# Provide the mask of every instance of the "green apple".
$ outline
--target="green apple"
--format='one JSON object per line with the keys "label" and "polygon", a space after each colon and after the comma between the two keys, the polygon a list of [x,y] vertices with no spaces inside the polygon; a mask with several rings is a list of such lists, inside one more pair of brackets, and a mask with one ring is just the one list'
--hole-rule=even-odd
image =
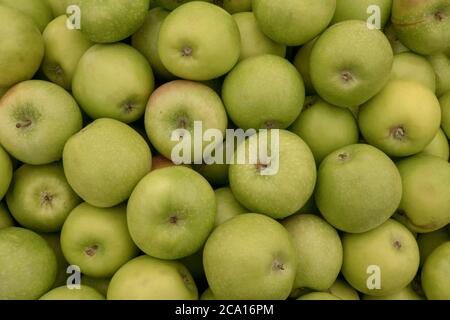
{"label": "green apple", "polygon": [[0,66],[1,70],[0,79],[0,87],[8,87],[25,80],[31,79],[39,68],[42,59],[44,55],[44,42],[41,34],[38,28],[32,20],[22,13],[15,9],[0,5],[0,47],[2,48],[0,54]]}
{"label": "green apple", "polygon": [[419,266],[419,250],[415,238],[407,228],[395,220],[390,219],[376,228],[364,233],[354,234],[347,233],[343,235],[342,240],[344,252],[344,256],[342,270],[343,275],[350,285],[359,291],[368,295],[379,296],[395,293],[403,288],[413,280]]}
{"label": "green apple", "polygon": [[421,153],[424,154],[433,155],[441,158],[445,160],[449,160],[450,153],[448,140],[443,130],[439,129],[437,134],[435,137]]}
{"label": "green apple", "polygon": [[424,264],[430,254],[438,247],[443,243],[450,241],[450,235],[445,227],[443,228],[432,232],[419,234],[417,238],[417,242],[419,247],[420,255],[420,262],[421,266]]}
{"label": "green apple", "polygon": [[[167,10],[173,10],[180,6],[192,1],[195,1],[193,0],[154,0],[156,4],[157,5]],[[218,1],[216,0],[197,0],[199,1],[210,2],[210,3]]]}
{"label": "green apple", "polygon": [[420,54],[427,55],[439,52],[450,48],[450,3],[446,0],[395,0],[393,3],[391,19],[400,40],[411,50]]}
{"label": "green apple", "polygon": [[79,61],[73,77],[72,88],[73,94],[83,110],[93,119],[104,118],[110,118],[129,123],[138,120],[144,113],[147,102],[154,88],[154,78],[151,67],[145,57],[132,47],[122,43],[115,44],[101,44],[95,45],[86,51]]}
{"label": "green apple", "polygon": [[279,43],[291,46],[296,46],[301,45],[311,40],[326,29],[334,14],[336,6],[336,0],[324,0],[320,1],[312,0],[279,0],[275,1],[269,0],[253,0],[252,5],[256,18],[261,29],[265,34],[273,40]]}
{"label": "green apple", "polygon": [[45,232],[55,232],[60,231],[64,222],[71,211],[74,208],[82,201],[69,185],[65,177],[63,168],[60,163],[53,163],[53,164],[38,166],[24,165],[15,171],[12,185],[6,196],[7,203],[11,213],[17,222],[24,227],[34,231]]}
{"label": "green apple", "polygon": [[426,296],[430,300],[450,300],[450,276],[448,272],[450,268],[450,241],[447,241],[435,249],[428,257],[423,267],[421,275],[422,286]]}
{"label": "green apple", "polygon": [[8,210],[7,206],[2,202],[0,202],[0,229],[2,229],[14,226],[14,221]]}
{"label": "green apple", "polygon": [[294,65],[300,73],[303,79],[305,86],[306,93],[311,94],[315,94],[315,89],[314,89],[310,75],[310,59],[312,50],[317,38],[313,39],[301,47],[296,54],[293,61]]}
{"label": "green apple", "polygon": [[0,101],[0,144],[15,158],[25,163],[36,165],[50,163],[61,159],[63,148],[68,139],[82,128],[82,120],[81,113],[76,102],[71,95],[62,88],[52,83],[38,80],[31,80],[14,85]]}
{"label": "green apple", "polygon": [[439,100],[441,108],[441,114],[442,116],[441,121],[441,125],[443,130],[448,138],[450,139],[450,90],[449,92],[443,95]]}
{"label": "green apple", "polygon": [[67,269],[69,265],[64,256],[61,248],[60,237],[60,233],[38,233],[47,243],[53,251],[55,255],[57,262],[57,272],[55,280],[53,284],[52,289],[67,284],[67,280],[69,276]]}
{"label": "green apple", "polygon": [[105,300],[105,297],[96,290],[90,287],[85,285],[81,285],[79,289],[70,289],[66,286],[61,286],[53,289],[42,296],[39,300]]}
{"label": "green apple", "polygon": [[382,224],[394,213],[400,203],[402,192],[402,187],[400,174],[391,159],[382,152],[374,147],[364,144],[354,144],[334,151],[323,160],[318,171],[318,179],[315,194],[316,203],[320,211],[326,220],[337,229],[347,232],[356,233],[365,232]]}
{"label": "green apple", "polygon": [[19,11],[28,17],[32,19],[39,29],[42,32],[50,21],[53,19],[53,13],[51,8],[47,2],[47,0],[0,0],[0,5],[4,5],[15,9]]}
{"label": "green apple", "polygon": [[46,0],[52,11],[54,17],[57,17],[66,13],[67,5],[67,0]]}
{"label": "green apple", "polygon": [[206,242],[203,259],[206,276],[212,291],[218,299],[249,300],[259,300],[263,299],[280,300],[286,299],[291,291],[296,273],[297,259],[293,242],[288,232],[276,221],[266,216],[258,214],[244,214],[235,217],[218,226],[212,233]]}
{"label": "green apple", "polygon": [[239,29],[231,15],[221,8],[207,2],[193,1],[179,7],[168,15],[161,26],[158,42],[158,52],[164,66],[173,74],[184,79],[195,80],[208,80],[220,77],[232,69],[238,60],[240,53],[240,38]]}
{"label": "green apple", "polygon": [[425,58],[419,55],[415,54],[411,52],[406,52],[399,54],[395,55],[393,65],[391,76],[391,80],[409,80],[414,81],[423,85],[429,89],[434,93],[436,90],[436,75],[432,66],[430,62]]}
{"label": "green apple", "polygon": [[342,299],[330,293],[324,292],[310,292],[299,297],[297,300],[342,300]]}
{"label": "green apple", "polygon": [[380,13],[380,27],[382,30],[390,18],[392,4],[393,0],[336,0],[336,10],[333,18],[332,23],[335,23],[347,20],[361,20],[365,22],[368,21],[370,16],[374,14],[372,11],[367,12],[373,6],[378,6]]}
{"label": "green apple", "polygon": [[82,203],[73,210],[67,218],[63,226],[61,233],[61,247],[65,257],[70,264],[79,266],[83,274],[95,277],[111,277],[122,265],[136,256],[139,252],[132,240],[128,232],[126,212],[126,205],[123,205],[111,208],[97,208],[86,203]]}
{"label": "green apple", "polygon": [[116,120],[104,118],[94,121],[77,134],[70,138],[64,148],[63,159],[64,172],[70,185],[82,199],[92,205],[99,207],[111,207],[119,204],[128,198],[136,185],[151,169],[151,152],[145,140],[135,131],[125,124]]}
{"label": "green apple", "polygon": [[410,51],[399,39],[392,23],[389,23],[389,25],[385,27],[384,32],[390,43],[393,50],[394,54],[399,54],[401,53]]}
{"label": "green apple", "polygon": [[216,300],[216,298],[210,288],[207,288],[202,294],[200,297],[200,300]]}
{"label": "green apple", "polygon": [[13,167],[11,159],[7,152],[5,151],[1,145],[0,146],[0,174],[1,178],[0,183],[0,200],[3,199],[3,198],[7,191],[9,187],[12,180],[13,174]]}
{"label": "green apple", "polygon": [[363,295],[362,300],[423,300],[423,298],[416,293],[412,288],[411,285],[409,285],[396,292],[386,295],[379,296],[375,296]]}
{"label": "green apple", "polygon": [[178,259],[195,253],[202,247],[214,225],[216,213],[216,203],[214,191],[204,178],[193,170],[185,167],[177,166],[153,171],[140,181],[132,193],[128,203],[127,211],[128,225],[131,236],[139,248],[147,254],[162,259]]}
{"label": "green apple", "polygon": [[67,5],[78,5],[81,14],[80,21],[81,30],[86,36],[90,40],[97,43],[111,43],[120,41],[126,39],[137,31],[144,22],[149,8],[149,0],[67,0]]}
{"label": "green apple", "polygon": [[286,53],[286,46],[275,42],[269,38],[260,30],[253,12],[241,12],[232,15],[237,24],[240,32],[241,40],[241,45],[239,61],[243,60],[250,57],[265,54],[272,54],[284,57]]}
{"label": "green apple", "polygon": [[310,60],[310,76],[315,89],[322,98],[332,104],[342,107],[350,107],[359,105],[367,101],[380,91],[389,79],[393,62],[393,52],[389,42],[383,33],[378,30],[370,30],[364,21],[349,20],[334,25],[326,30],[317,40],[312,50]]}
{"label": "green apple", "polygon": [[128,262],[117,271],[113,277],[108,288],[107,299],[110,300],[198,300],[198,295],[197,288],[193,279],[186,267],[180,263],[175,261],[160,260],[149,256],[144,255],[136,258]]}
{"label": "green apple", "polygon": [[320,217],[309,214],[302,214],[289,217],[281,222],[293,238],[295,248],[298,262],[295,281],[294,282],[294,288],[307,288],[319,291],[325,290],[332,286],[338,275],[341,269],[343,252],[341,241],[336,230]]}
{"label": "green apple", "polygon": [[[200,121],[204,131],[212,128],[220,130],[224,134],[227,127],[227,117],[225,109],[221,100],[217,93],[206,85],[192,81],[180,80],[176,80],[168,83],[161,86],[152,94],[148,103],[145,115],[145,126],[147,134],[152,144],[163,156],[173,161],[177,160],[173,157],[174,148],[180,143],[171,139],[174,131],[178,129],[183,129],[189,131],[190,135],[191,163],[198,162],[204,154],[195,155],[195,122]],[[210,142],[203,141],[203,148],[207,146]],[[200,136],[204,133],[200,131]]]}
{"label": "green apple", "polygon": [[330,288],[329,288],[325,291],[341,299],[342,300],[360,300],[359,293],[344,280],[339,278],[337,278]]}
{"label": "green apple", "polygon": [[290,127],[289,130],[293,132],[303,139],[312,150],[316,163],[320,163],[327,155],[339,148],[349,145],[358,143],[359,139],[359,132],[357,123],[350,110],[346,108],[342,108],[331,105],[317,97],[306,97],[304,110]]}
{"label": "green apple", "polygon": [[284,59],[278,56],[266,54],[249,58],[241,62],[226,76],[222,89],[222,96],[228,115],[235,124],[242,129],[277,128],[285,129],[297,118],[302,109],[305,97],[304,83],[301,76],[294,66]]}
{"label": "green apple", "polygon": [[439,97],[443,95],[450,90],[450,54],[438,53],[433,55],[427,57],[427,58],[433,67],[436,74],[437,85],[436,92],[437,96]]}
{"label": "green apple", "polygon": [[222,187],[214,191],[215,193],[217,206],[217,210],[215,222],[216,227],[228,220],[238,215],[243,214],[249,211],[239,203],[236,199],[229,187]]}
{"label": "green apple", "polygon": [[30,300],[37,299],[51,288],[55,280],[57,269],[57,262],[53,252],[44,239],[37,234],[26,229],[14,227],[0,229],[0,282],[2,286],[0,293],[0,300]]}
{"label": "green apple", "polygon": [[106,297],[109,284],[111,280],[111,278],[99,278],[91,277],[86,275],[82,275],[81,282],[84,286],[88,285],[87,286],[91,287],[96,290],[102,295]]}
{"label": "green apple", "polygon": [[441,121],[441,112],[438,100],[432,91],[422,85],[412,81],[402,80],[392,80],[376,96],[360,108],[358,121],[361,132],[365,140],[372,145],[380,149],[390,156],[398,157],[409,156],[422,151],[433,139],[437,134]]}
{"label": "green apple", "polygon": [[72,29],[68,29],[66,25],[67,17],[64,15],[55,19],[48,24],[43,33],[45,48],[45,53],[41,68],[46,77],[51,81],[61,86],[67,90],[71,90],[72,80],[77,64],[82,56],[93,44],[78,30]]}
{"label": "green apple", "polygon": [[158,39],[161,26],[163,22],[170,12],[162,8],[158,7],[150,10],[144,23],[141,27],[132,37],[132,45],[146,57],[156,75],[164,79],[173,79],[174,77],[164,66],[161,61],[158,51]]}
{"label": "green apple", "polygon": [[[238,201],[252,212],[265,214],[273,218],[280,219],[291,215],[298,211],[309,199],[313,192],[316,180],[316,168],[314,158],[311,151],[304,141],[293,133],[283,130],[279,130],[279,139],[274,143],[278,144],[277,151],[273,149],[272,140],[266,144],[272,159],[269,163],[260,156],[255,164],[248,162],[244,164],[230,164],[229,177],[231,190]],[[256,134],[237,147],[237,154],[248,154],[250,147],[260,144],[265,135]],[[271,137],[269,132],[267,138]]]}
{"label": "green apple", "polygon": [[252,11],[252,0],[216,0],[213,2],[221,6],[230,13],[233,14],[241,12],[245,12]]}
{"label": "green apple", "polygon": [[399,207],[397,217],[407,225],[412,230],[423,233],[437,230],[444,227],[450,223],[450,199],[448,195],[450,194],[450,165],[448,161],[434,156],[424,155],[417,155],[397,162],[397,166],[402,177],[403,191],[402,199]]}

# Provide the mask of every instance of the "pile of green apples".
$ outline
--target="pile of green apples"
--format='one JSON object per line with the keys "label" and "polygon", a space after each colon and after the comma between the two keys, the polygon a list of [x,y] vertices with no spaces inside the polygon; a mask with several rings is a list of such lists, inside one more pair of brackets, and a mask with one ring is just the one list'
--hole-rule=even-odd
{"label": "pile of green apples", "polygon": [[[0,299],[175,299],[347,300],[370,299],[450,299],[450,175],[449,152],[450,122],[450,0],[40,0],[0,0]],[[263,175],[264,164],[219,164],[197,157],[195,163],[175,165],[171,154],[177,143],[170,134],[179,128],[193,132],[194,122],[201,122],[204,129],[279,130],[278,171],[272,175]],[[248,140],[236,147],[249,152]]]}

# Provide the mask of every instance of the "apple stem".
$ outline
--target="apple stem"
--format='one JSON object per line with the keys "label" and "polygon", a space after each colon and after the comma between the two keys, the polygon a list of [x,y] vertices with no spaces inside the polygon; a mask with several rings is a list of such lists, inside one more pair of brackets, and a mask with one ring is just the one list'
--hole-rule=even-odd
{"label": "apple stem", "polygon": [[24,128],[29,127],[32,123],[32,121],[30,120],[26,120],[22,122],[18,122],[16,125],[16,128]]}

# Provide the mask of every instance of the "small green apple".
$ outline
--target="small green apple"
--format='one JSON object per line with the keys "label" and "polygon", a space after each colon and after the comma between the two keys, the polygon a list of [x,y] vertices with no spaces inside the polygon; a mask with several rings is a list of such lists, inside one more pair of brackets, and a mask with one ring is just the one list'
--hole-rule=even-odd
{"label": "small green apple", "polygon": [[134,190],[128,202],[127,213],[129,231],[134,241],[140,249],[149,255],[163,259],[178,259],[195,253],[202,247],[214,225],[216,213],[216,203],[214,191],[204,178],[193,170],[185,167],[177,166],[153,171],[141,180]]}
{"label": "small green apple", "polygon": [[206,277],[215,296],[219,299],[247,300],[266,299],[282,300],[287,298],[292,288],[296,272],[297,259],[293,242],[288,232],[276,221],[264,215],[250,213],[237,216],[220,225],[212,232],[205,245],[203,259]]}
{"label": "small green apple", "polygon": [[42,296],[39,300],[105,300],[105,297],[96,290],[90,287],[85,285],[81,285],[79,289],[71,289],[66,286],[61,286],[53,289]]}
{"label": "small green apple", "polygon": [[435,72],[437,81],[436,86],[437,86],[436,91],[437,96],[439,97],[443,95],[450,90],[450,54],[438,53],[427,57],[433,68]]}
{"label": "small green apple", "polygon": [[281,222],[293,238],[295,248],[298,262],[296,276],[294,283],[294,288],[301,288],[305,287],[314,290],[320,291],[325,290],[332,286],[338,275],[341,269],[343,251],[341,241],[336,230],[320,217],[309,214],[302,214],[289,217]]}
{"label": "small green apple", "polygon": [[415,238],[407,228],[395,220],[389,219],[381,225],[376,228],[364,233],[354,234],[347,233],[343,235],[342,240],[344,255],[342,270],[343,275],[350,285],[359,291],[368,295],[379,296],[395,293],[403,288],[411,282],[416,274],[419,267],[419,250]]}
{"label": "small green apple", "polygon": [[0,77],[0,87],[8,87],[25,80],[31,79],[39,68],[42,59],[44,55],[44,42],[41,34],[38,28],[32,20],[17,10],[0,4],[0,48],[2,48],[0,52],[0,66],[1,70]]}
{"label": "small green apple", "polygon": [[144,255],[136,258],[128,262],[117,271],[113,277],[108,288],[107,299],[110,300],[198,300],[198,295],[197,288],[193,279],[186,267],[180,263],[175,261],[160,260],[149,256]]}
{"label": "small green apple", "polygon": [[2,288],[0,291],[0,300],[30,300],[37,299],[51,288],[55,280],[57,269],[57,262],[54,253],[44,239],[37,234],[26,229],[15,227],[0,229],[0,281]]}
{"label": "small green apple", "polygon": [[432,232],[419,234],[417,238],[417,242],[419,247],[420,255],[420,262],[421,266],[424,264],[430,254],[438,247],[445,242],[450,241],[450,235],[448,232],[447,228],[443,228]]}
{"label": "small green apple", "polygon": [[312,0],[279,0],[275,1],[271,0],[252,0],[252,7],[259,25],[263,32],[271,39],[279,43],[291,46],[296,46],[301,45],[311,40],[323,31],[328,25],[333,17],[336,6],[336,0],[324,0],[320,1]]}
{"label": "small green apple", "polygon": [[34,165],[45,164],[60,160],[65,143],[70,137],[81,129],[82,125],[81,113],[76,102],[71,95],[62,88],[52,83],[38,80],[30,80],[18,84],[11,88],[0,101],[0,144],[15,158],[25,163]]}
{"label": "small green apple", "polygon": [[437,134],[441,121],[441,112],[438,100],[432,91],[420,84],[413,81],[401,80],[392,80],[372,99],[361,107],[359,113],[359,126],[362,134],[365,140],[372,145],[380,149],[390,156],[398,157],[409,156],[422,151],[433,139]]}
{"label": "small green apple", "polygon": [[423,85],[432,91],[433,93],[436,92],[436,75],[432,66],[430,62],[425,58],[419,55],[415,54],[411,52],[406,52],[399,54],[395,55],[393,65],[391,76],[391,80],[409,80],[414,81]]}
{"label": "small green apple", "polygon": [[366,22],[373,13],[372,11],[368,11],[372,6],[376,6],[379,8],[380,18],[380,27],[382,30],[388,21],[389,21],[391,13],[391,9],[393,0],[336,0],[336,10],[333,18],[332,23],[335,23],[347,20],[361,20]]}
{"label": "small green apple", "polygon": [[13,177],[13,167],[11,159],[8,153],[4,150],[2,146],[0,144],[0,174],[1,178],[0,183],[0,200],[3,199],[3,198],[7,191],[9,187]]}
{"label": "small green apple", "polygon": [[230,14],[223,9],[206,2],[194,1],[183,5],[177,8],[168,15],[161,26],[158,42],[158,52],[164,66],[173,74],[179,77],[190,80],[208,80],[220,77],[232,69],[238,60],[240,53],[240,38],[239,29]]}
{"label": "small green apple", "polygon": [[350,20],[338,23],[327,29],[317,40],[312,50],[310,60],[310,76],[315,89],[322,98],[332,104],[342,107],[350,107],[359,105],[367,101],[382,89],[389,79],[393,62],[393,52],[389,42],[383,33],[378,30],[370,30],[364,21]]}
{"label": "small green apple", "polygon": [[360,300],[359,293],[344,280],[339,278],[337,278],[330,288],[329,288],[325,291],[343,300]]}
{"label": "small green apple", "polygon": [[318,179],[315,194],[316,203],[320,211],[326,220],[337,229],[347,232],[358,233],[370,230],[384,223],[395,211],[400,203],[402,191],[401,177],[392,160],[382,152],[374,147],[364,144],[354,144],[334,151],[323,160],[318,171]]}
{"label": "small green apple", "polygon": [[24,165],[15,171],[12,185],[6,196],[7,203],[12,215],[19,224],[34,231],[45,232],[55,232],[60,231],[64,222],[71,211],[74,208],[82,201],[69,185],[65,177],[63,168],[60,163],[53,163],[53,164],[38,166]]}
{"label": "small green apple", "polygon": [[303,79],[305,86],[306,93],[311,94],[315,94],[315,89],[314,89],[310,75],[310,59],[312,50],[317,38],[313,39],[301,47],[298,51],[294,58],[293,63],[294,65],[300,73]]}
{"label": "small green apple", "polygon": [[396,292],[387,295],[377,296],[363,295],[362,300],[423,300],[423,298],[416,293],[411,286],[412,285],[409,285]]}
{"label": "small green apple", "polygon": [[305,97],[304,85],[301,76],[294,66],[284,59],[278,56],[266,54],[252,57],[240,62],[225,78],[222,89],[222,96],[228,115],[235,124],[242,129],[277,128],[285,129],[297,118],[302,109]]}
{"label": "small green apple", "polygon": [[[277,150],[273,150],[272,141],[266,145],[272,155],[273,161],[267,164],[260,156],[256,164],[249,163],[243,164],[230,164],[229,177],[231,190],[238,201],[252,212],[262,213],[277,219],[284,218],[297,212],[309,199],[313,192],[316,180],[316,165],[311,151],[305,142],[295,134],[284,130],[279,130],[278,146]],[[256,134],[238,146],[236,155],[243,154],[248,154],[250,147],[264,139],[264,135]],[[268,170],[276,170],[269,174],[263,174]],[[270,137],[270,132],[266,137]]]}
{"label": "small green apple", "polygon": [[322,100],[318,97],[306,97],[304,109],[294,123],[290,126],[289,130],[303,139],[312,150],[316,163],[320,163],[326,156],[337,149],[341,148],[348,145],[355,144],[359,141],[359,132],[357,122],[349,109],[334,106]]}
{"label": "small green apple", "polygon": [[430,300],[450,300],[450,277],[449,273],[450,265],[450,241],[447,241],[435,249],[428,257],[423,267],[421,275],[422,286],[426,296]]}
{"label": "small green apple", "polygon": [[57,272],[55,280],[53,284],[52,289],[67,284],[67,280],[69,276],[67,269],[69,265],[64,256],[61,248],[60,237],[60,233],[38,233],[47,243],[53,251],[55,255],[57,262]]}
{"label": "small green apple", "polygon": [[435,137],[421,153],[421,154],[425,154],[432,155],[439,157],[445,160],[449,160],[450,153],[449,146],[448,138],[447,137],[442,129],[439,129],[437,134]]}
{"label": "small green apple", "polygon": [[297,300],[340,300],[342,299],[330,293],[326,292],[310,292],[299,297]]}
{"label": "small green apple", "polygon": [[65,146],[63,154],[63,161],[64,171],[69,184],[82,199],[92,205],[99,207],[110,207],[118,205],[127,199],[139,181],[151,170],[151,152],[145,140],[135,131],[125,124],[116,120],[104,118],[96,120],[69,139]]}
{"label": "small green apple", "polygon": [[86,203],[82,203],[73,210],[67,218],[63,226],[61,233],[61,247],[65,257],[70,264],[79,266],[83,274],[95,277],[110,277],[125,263],[137,255],[139,251],[133,242],[128,231],[125,205],[109,208],[96,208]]}
{"label": "small green apple", "polygon": [[241,61],[252,56],[267,54],[272,54],[284,57],[286,53],[286,46],[275,42],[269,38],[260,30],[253,12],[241,12],[232,15],[237,24],[240,32],[241,40],[241,45],[239,61]]}
{"label": "small green apple", "polygon": [[48,24],[43,33],[45,48],[45,53],[41,68],[46,77],[51,81],[61,86],[67,90],[71,90],[72,80],[77,64],[82,56],[93,44],[78,30],[72,30],[66,27],[67,17],[64,15],[55,19]]}
{"label": "small green apple", "polygon": [[0,229],[2,229],[14,226],[14,221],[8,210],[7,206],[2,202],[0,202]]}
{"label": "small green apple", "polygon": [[230,219],[240,214],[248,213],[248,210],[239,203],[236,199],[229,187],[222,187],[214,191],[215,193],[217,206],[217,210],[215,222],[216,227],[221,224]]}
{"label": "small green apple", "polygon": [[53,18],[53,13],[51,8],[47,2],[47,0],[0,0],[0,5],[4,5],[15,9],[19,11],[25,15],[29,18],[31,18],[38,27],[42,33],[47,25]]}
{"label": "small green apple", "polygon": [[144,22],[149,8],[149,0],[67,0],[67,5],[77,5],[80,9],[81,16],[80,21],[81,30],[86,36],[90,40],[97,43],[111,43],[120,41],[126,39],[137,31]]}

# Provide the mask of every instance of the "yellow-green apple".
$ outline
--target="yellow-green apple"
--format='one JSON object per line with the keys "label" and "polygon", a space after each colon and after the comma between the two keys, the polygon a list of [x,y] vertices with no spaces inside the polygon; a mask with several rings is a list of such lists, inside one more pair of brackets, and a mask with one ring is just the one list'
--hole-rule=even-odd
{"label": "yellow-green apple", "polygon": [[53,13],[51,8],[46,0],[0,0],[0,5],[4,5],[18,10],[29,18],[32,19],[41,32],[44,30],[47,25],[53,18]]}
{"label": "yellow-green apple", "polygon": [[13,167],[11,159],[7,152],[5,151],[1,145],[0,146],[0,174],[1,178],[0,183],[0,200],[3,199],[3,198],[7,191],[9,187],[12,180],[13,174]]}
{"label": "yellow-green apple", "polygon": [[222,187],[214,191],[215,193],[217,206],[217,210],[215,222],[216,227],[221,224],[230,219],[240,214],[248,213],[248,209],[245,208],[237,201],[229,187]]}
{"label": "yellow-green apple", "polygon": [[450,265],[450,241],[447,241],[435,249],[428,257],[422,269],[421,276],[422,286],[426,296],[430,300],[450,300],[450,277],[449,273]]}
{"label": "yellow-green apple", "polygon": [[438,53],[427,57],[429,61],[433,67],[436,74],[436,93],[439,98],[441,96],[450,90],[450,54]]}
{"label": "yellow-green apple", "polygon": [[315,89],[314,89],[310,75],[310,58],[312,50],[317,38],[314,39],[305,44],[299,49],[294,58],[293,63],[294,65],[300,73],[303,79],[305,85],[305,89],[306,93],[311,94],[315,94]]}
{"label": "yellow-green apple", "polygon": [[450,241],[450,235],[445,227],[444,228],[431,232],[427,233],[423,233],[419,234],[417,238],[417,242],[419,247],[420,255],[420,263],[422,267],[430,254],[438,247],[443,243]]}
{"label": "yellow-green apple", "polygon": [[433,93],[436,92],[436,75],[432,66],[430,62],[424,57],[414,53],[410,52],[404,52],[394,56],[394,60],[393,65],[391,76],[391,80],[411,80],[423,85],[432,91]]}
{"label": "yellow-green apple", "polygon": [[449,160],[450,153],[449,146],[448,138],[447,137],[442,129],[439,129],[437,134],[434,139],[429,143],[421,153],[424,154],[433,155],[441,158],[445,160]]}
{"label": "yellow-green apple", "polygon": [[336,296],[342,300],[360,300],[359,293],[344,280],[340,278],[337,278],[335,282],[325,291],[327,292],[335,296]]}

